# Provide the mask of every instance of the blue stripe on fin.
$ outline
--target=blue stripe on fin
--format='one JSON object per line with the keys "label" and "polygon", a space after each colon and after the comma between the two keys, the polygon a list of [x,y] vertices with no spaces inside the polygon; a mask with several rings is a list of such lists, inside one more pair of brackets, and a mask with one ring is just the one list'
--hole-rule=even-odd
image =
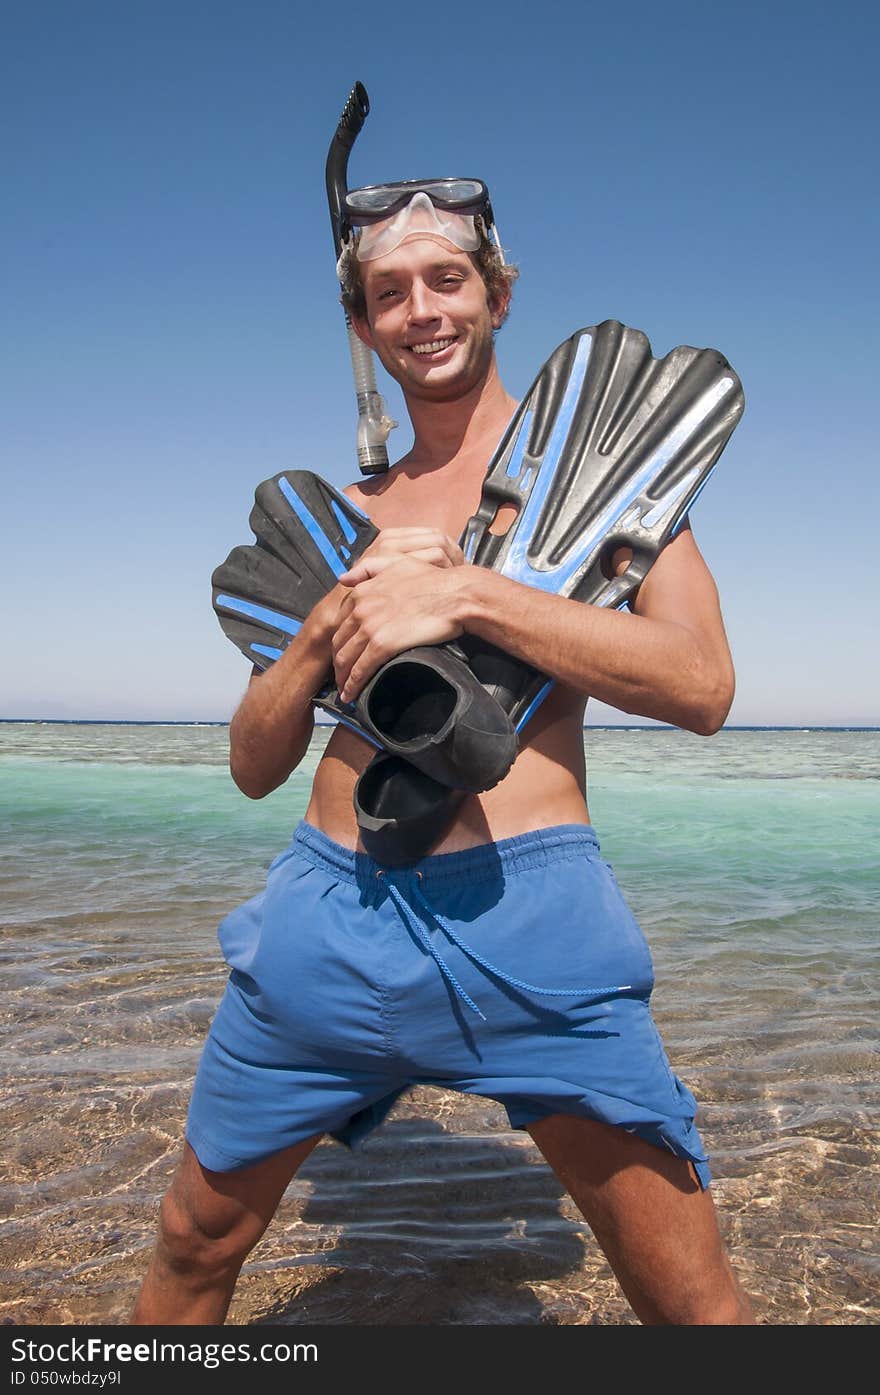
{"label": "blue stripe on fin", "polygon": [[215,605],[275,627],[291,635],[297,634],[301,628],[302,622],[292,617],[234,596],[223,594],[216,597]]}
{"label": "blue stripe on fin", "polygon": [[280,658],[283,650],[279,648],[274,648],[270,646],[254,643],[249,646],[252,652],[265,656],[274,661]]}
{"label": "blue stripe on fin", "polygon": [[555,482],[558,465],[571,428],[585,378],[592,348],[592,338],[584,334],[580,339],[569,377],[538,472],[501,571],[505,575],[543,589],[551,589],[547,577],[544,581],[532,579],[542,576],[530,564],[527,557],[529,542],[533,536],[548,496]]}
{"label": "blue stripe on fin", "polygon": [[286,478],[282,476],[278,482],[282,493],[293,511],[303,524],[312,540],[333,574],[337,578],[348,569],[346,563],[341,559],[323,530]]}
{"label": "blue stripe on fin", "polygon": [[336,517],[342,531],[349,543],[354,543],[357,539],[357,531],[343,512],[336,500],[331,500],[331,507],[333,512]]}
{"label": "blue stripe on fin", "polygon": [[517,732],[521,731],[534,714],[535,712],[549,694],[554,685],[554,680],[548,680],[542,687],[518,722],[516,728]]}
{"label": "blue stripe on fin", "polygon": [[382,749],[381,743],[364,730],[364,728],[352,721],[348,721],[345,717],[334,711],[332,715],[336,717],[337,721],[380,750]]}
{"label": "blue stripe on fin", "polygon": [[509,477],[517,477],[521,474],[523,456],[531,434],[531,429],[534,413],[530,408],[525,414],[515,441],[506,472]]}

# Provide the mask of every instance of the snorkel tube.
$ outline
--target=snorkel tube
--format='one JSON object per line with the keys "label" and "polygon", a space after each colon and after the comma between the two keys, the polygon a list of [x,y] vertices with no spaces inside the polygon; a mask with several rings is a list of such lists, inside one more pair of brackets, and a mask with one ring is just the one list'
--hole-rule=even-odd
{"label": "snorkel tube", "polygon": [[[388,417],[383,399],[377,389],[373,353],[357,336],[347,310],[345,318],[356,391],[358,411],[357,448],[358,461],[361,472],[366,475],[382,473],[389,468],[386,441],[390,431],[398,424]],[[337,262],[342,253],[345,240],[352,230],[343,222],[342,201],[347,191],[347,167],[351,150],[370,110],[368,95],[363,85],[358,81],[349,95],[328,152],[326,164],[326,187]]]}

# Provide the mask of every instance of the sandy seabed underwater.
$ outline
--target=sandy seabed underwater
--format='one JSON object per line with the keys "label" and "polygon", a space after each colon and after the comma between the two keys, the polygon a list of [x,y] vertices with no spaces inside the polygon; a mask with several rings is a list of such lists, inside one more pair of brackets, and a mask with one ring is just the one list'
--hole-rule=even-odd
{"label": "sandy seabed underwater", "polygon": [[[877,945],[880,898],[880,731],[727,729],[709,741],[670,729],[586,729],[590,815],[651,946],[658,980],[652,1005],[674,1067],[700,1101],[698,1123],[713,1164],[715,1204],[733,1261],[763,1323],[875,1324],[880,1316],[878,1233]],[[225,726],[0,723],[0,1079],[5,1147],[0,1170],[0,1323],[124,1324],[146,1265],[159,1203],[176,1163],[198,1053],[226,979],[215,930],[225,911],[259,890],[266,868],[301,816],[328,731],[317,729],[309,756],[284,789],[256,805],[239,796],[227,774]],[[239,1324],[623,1324],[636,1322],[588,1228],[525,1133],[512,1132],[495,1102],[419,1087],[401,1099],[386,1124],[355,1155],[326,1140],[308,1158],[239,1280],[228,1321]]]}

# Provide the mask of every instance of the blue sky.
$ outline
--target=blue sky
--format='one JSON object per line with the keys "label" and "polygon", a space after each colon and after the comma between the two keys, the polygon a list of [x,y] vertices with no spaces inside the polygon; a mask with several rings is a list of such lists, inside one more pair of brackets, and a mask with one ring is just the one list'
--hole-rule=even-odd
{"label": "blue sky", "polygon": [[[253,486],[286,466],[313,469],[338,486],[355,478],[353,396],[323,186],[323,162],[341,105],[356,78],[369,88],[373,109],[350,164],[353,184],[441,173],[479,174],[489,182],[503,242],[522,270],[513,313],[497,344],[504,381],[519,396],[554,346],[578,327],[613,317],[646,331],[657,354],[683,342],[722,349],[746,387],[747,412],[693,514],[694,531],[718,581],[739,679],[731,723],[880,723],[876,520],[880,517],[875,419],[878,221],[876,59],[880,11],[869,3],[675,4],[542,3],[541,7],[389,4],[335,8],[268,0],[32,1],[7,8],[0,89],[3,189],[2,497],[0,555],[6,605],[0,614],[0,716],[226,719],[246,683],[246,663],[223,637],[210,609],[210,571],[235,543],[247,541]],[[391,440],[400,455],[410,439],[402,427]],[[396,417],[403,405],[384,379]],[[591,721],[615,718],[591,704]]]}

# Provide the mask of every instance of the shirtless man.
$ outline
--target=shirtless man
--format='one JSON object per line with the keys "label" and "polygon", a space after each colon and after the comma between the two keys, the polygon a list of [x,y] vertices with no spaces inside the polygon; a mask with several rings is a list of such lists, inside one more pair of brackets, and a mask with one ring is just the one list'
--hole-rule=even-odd
{"label": "shirtless man", "polygon": [[[224,921],[220,941],[233,972],[202,1057],[190,1112],[185,1153],[161,1208],[160,1233],[131,1322],[146,1324],[223,1322],[243,1260],[262,1235],[297,1169],[326,1132],[349,1144],[376,1126],[408,1083],[432,1083],[499,1099],[515,1127],[525,1128],[586,1218],[636,1314],[646,1324],[734,1324],[754,1321],[721,1244],[691,1095],[670,1070],[647,1006],[653,979],[648,949],[599,852],[586,804],[582,727],[587,695],[628,712],[708,735],[722,727],[735,683],[714,582],[687,527],[663,550],[627,615],[546,594],[466,563],[455,541],[479,500],[486,465],[516,406],[498,377],[493,337],[508,311],[511,283],[476,220],[480,249],[468,252],[417,220],[393,249],[366,261],[350,256],[343,284],[358,333],[401,387],[414,429],[414,447],[388,473],[346,490],[382,531],[349,575],[316,606],[280,660],[251,682],[230,726],[232,778],[247,796],[260,799],[285,781],[308,751],[313,729],[312,699],[332,662],[343,699],[353,698],[382,663],[407,648],[450,641],[467,631],[523,659],[556,681],[530,725],[512,771],[494,790],[468,797],[417,877],[389,874],[361,853],[352,803],[355,782],[375,752],[354,731],[338,726],[318,767],[304,824],[270,870],[266,891]],[[501,982],[444,935],[441,920],[498,970],[557,995],[548,1001]],[[566,984],[621,985],[596,1000]]]}

